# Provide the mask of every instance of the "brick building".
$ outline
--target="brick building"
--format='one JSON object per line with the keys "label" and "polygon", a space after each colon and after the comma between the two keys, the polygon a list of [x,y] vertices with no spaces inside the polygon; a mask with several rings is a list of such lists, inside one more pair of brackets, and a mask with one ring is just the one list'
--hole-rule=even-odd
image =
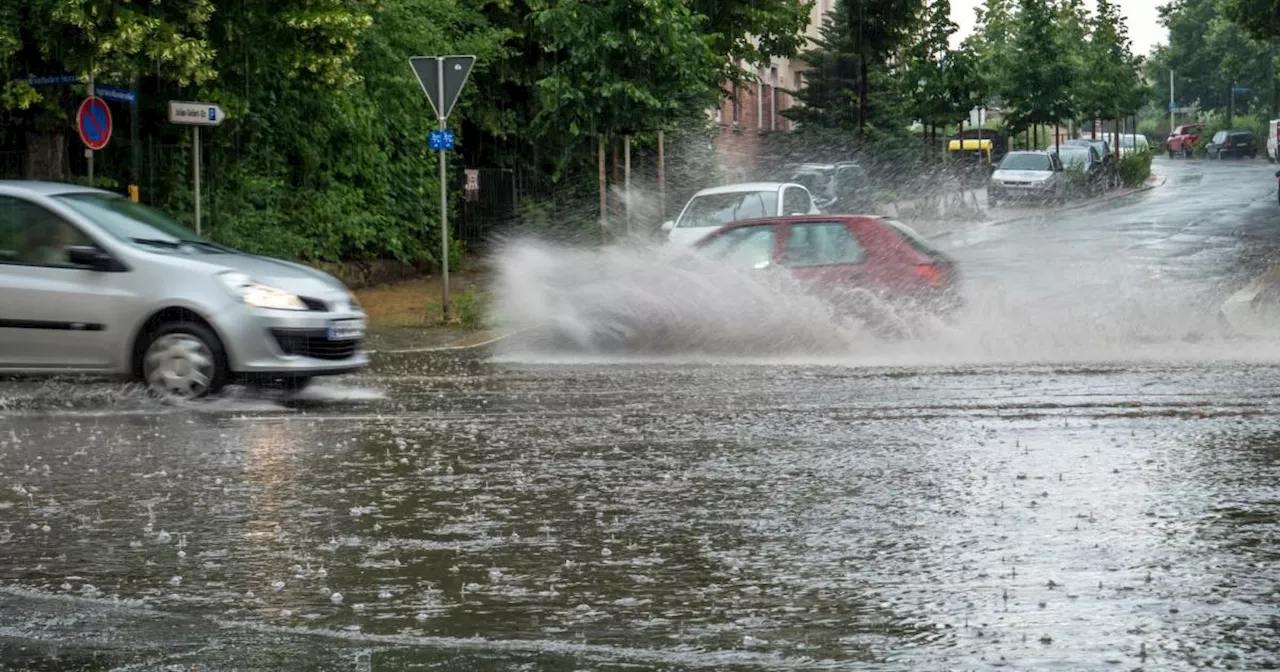
{"label": "brick building", "polygon": [[[722,164],[731,171],[749,173],[757,169],[765,135],[770,133],[794,131],[794,123],[781,114],[795,103],[790,93],[803,87],[803,61],[782,58],[758,68],[754,82],[736,88],[726,88],[727,95],[718,108],[709,112],[719,128],[716,144]],[[805,36],[811,40],[817,40],[824,16],[831,10],[834,0],[816,0]]]}

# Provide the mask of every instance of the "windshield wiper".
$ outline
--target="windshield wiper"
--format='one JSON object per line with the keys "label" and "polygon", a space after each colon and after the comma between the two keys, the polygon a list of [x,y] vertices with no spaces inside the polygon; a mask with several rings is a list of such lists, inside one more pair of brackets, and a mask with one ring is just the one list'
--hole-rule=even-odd
{"label": "windshield wiper", "polygon": [[145,238],[131,238],[130,240],[135,243],[167,248],[168,249],[177,249],[182,243],[169,240]]}

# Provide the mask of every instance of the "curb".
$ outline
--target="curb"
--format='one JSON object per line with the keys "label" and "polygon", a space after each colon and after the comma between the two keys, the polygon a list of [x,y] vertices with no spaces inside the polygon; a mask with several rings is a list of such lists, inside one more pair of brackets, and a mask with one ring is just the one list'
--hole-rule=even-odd
{"label": "curb", "polygon": [[[1042,216],[1050,212],[1055,213],[1070,212],[1083,209],[1156,188],[1165,184],[1168,176],[1153,174],[1144,185],[1127,191],[1111,193],[1101,198],[1041,213],[1030,215],[1022,215],[986,222],[980,227],[972,229],[948,231],[935,234],[930,238],[937,239],[990,227],[1008,224]],[[1153,179],[1158,177],[1158,182]]]}
{"label": "curb", "polygon": [[385,350],[370,350],[364,352],[369,355],[382,354],[402,354],[436,352],[459,351],[478,349],[498,342],[520,333],[524,330],[497,335],[476,343],[462,344],[454,344],[442,346]]}

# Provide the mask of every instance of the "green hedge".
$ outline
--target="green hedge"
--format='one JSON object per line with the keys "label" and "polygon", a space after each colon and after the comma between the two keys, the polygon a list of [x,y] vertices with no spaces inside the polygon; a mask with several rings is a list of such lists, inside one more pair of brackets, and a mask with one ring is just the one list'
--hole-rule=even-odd
{"label": "green hedge", "polygon": [[1118,163],[1118,171],[1122,184],[1127,187],[1135,187],[1142,186],[1151,174],[1151,169],[1154,153],[1150,151],[1136,151],[1121,157]]}

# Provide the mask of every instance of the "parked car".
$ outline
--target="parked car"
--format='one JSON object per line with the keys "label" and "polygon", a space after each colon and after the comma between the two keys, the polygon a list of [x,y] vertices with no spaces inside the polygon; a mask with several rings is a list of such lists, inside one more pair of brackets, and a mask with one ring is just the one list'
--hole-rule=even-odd
{"label": "parked car", "polygon": [[1242,158],[1246,157],[1256,158],[1258,150],[1258,145],[1255,134],[1246,130],[1222,130],[1215,133],[1205,148],[1208,157],[1214,159],[1222,159],[1228,157]]}
{"label": "parked car", "polygon": [[25,181],[0,181],[0,375],[103,374],[142,379],[153,392],[166,397],[189,399],[215,393],[226,384],[236,382],[273,388],[300,389],[315,376],[349,373],[365,368],[369,360],[361,351],[367,319],[351,292],[333,276],[299,264],[242,253],[202,238],[160,212],[110,192],[75,185]]}
{"label": "parked car", "polygon": [[686,204],[677,219],[663,223],[662,229],[668,233],[668,241],[678,245],[691,245],[708,234],[731,222],[762,217],[807,214],[818,214],[820,211],[812,194],[801,184],[784,182],[748,182],[704,189],[694,194]]}
{"label": "parked car", "polygon": [[1103,164],[1103,159],[1094,147],[1087,145],[1063,145],[1056,152],[1058,158],[1066,170],[1078,166],[1084,174],[1086,193],[1091,195],[1098,194],[1106,188],[1107,177]]}
{"label": "parked car", "polygon": [[830,164],[812,163],[788,164],[777,175],[784,182],[801,184],[809,190],[821,212],[844,213],[870,212],[874,208],[873,191],[868,172],[859,164],[850,160]]}
{"label": "parked car", "polygon": [[[960,274],[956,262],[901,222],[879,216],[859,215],[818,215],[758,219],[730,224],[698,241],[694,247],[702,254],[745,270],[783,269],[809,291],[865,317],[856,297],[871,294],[891,304],[909,303],[934,309],[944,314],[960,306]],[[867,290],[862,293],[848,291],[854,289]]]}
{"label": "parked car", "polygon": [[1067,145],[1092,147],[1102,159],[1103,177],[1104,187],[1108,189],[1119,186],[1118,162],[1108,141],[1101,138],[1078,138],[1064,141]]}
{"label": "parked car", "polygon": [[1166,140],[1166,150],[1169,158],[1174,158],[1176,154],[1185,158],[1190,158],[1193,152],[1200,135],[1203,130],[1203,125],[1198,123],[1186,124],[1175,127]]}
{"label": "parked car", "polygon": [[1118,146],[1121,158],[1135,152],[1141,152],[1150,151],[1150,144],[1145,135],[1137,134],[1119,134]]}
{"label": "parked car", "polygon": [[994,171],[988,185],[988,205],[996,207],[1000,201],[1029,199],[1060,202],[1066,198],[1066,183],[1061,162],[1053,152],[1035,151],[1015,151],[1007,154]]}

